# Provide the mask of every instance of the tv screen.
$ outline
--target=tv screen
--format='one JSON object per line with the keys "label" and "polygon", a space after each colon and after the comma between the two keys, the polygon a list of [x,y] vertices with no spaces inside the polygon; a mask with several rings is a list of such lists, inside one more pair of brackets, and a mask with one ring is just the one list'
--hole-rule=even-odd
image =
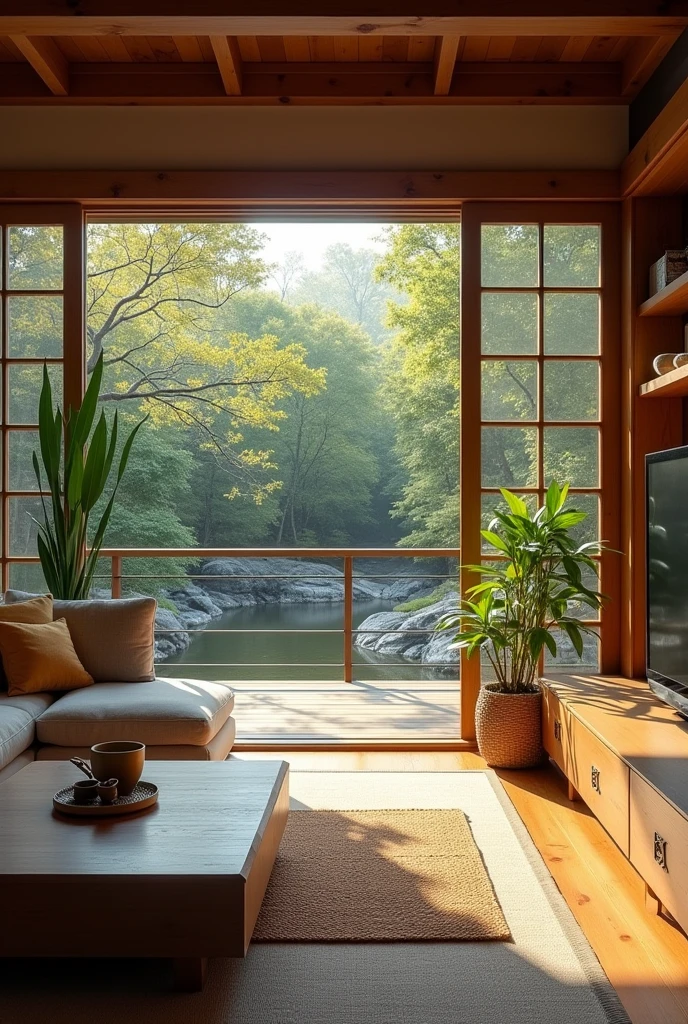
{"label": "tv screen", "polygon": [[688,446],[647,456],[647,673],[652,689],[684,715],[688,715]]}

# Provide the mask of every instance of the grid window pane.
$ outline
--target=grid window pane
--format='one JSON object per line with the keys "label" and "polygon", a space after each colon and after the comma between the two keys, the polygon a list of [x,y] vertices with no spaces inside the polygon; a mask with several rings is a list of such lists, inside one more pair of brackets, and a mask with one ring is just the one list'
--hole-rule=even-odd
{"label": "grid window pane", "polygon": [[599,671],[599,640],[594,636],[583,634],[583,657],[579,659],[573,645],[566,634],[561,631],[553,630],[553,635],[557,645],[557,654],[555,658],[545,648],[545,666],[560,672],[577,671]]}
{"label": "grid window pane", "polygon": [[15,556],[35,556],[37,549],[37,526],[35,520],[42,521],[42,503],[39,497],[18,497],[9,499],[9,554]]}
{"label": "grid window pane", "polygon": [[597,487],[599,483],[599,432],[598,428],[552,427],[543,429],[543,459],[545,487],[554,479],[561,484],[568,482],[575,487]]}
{"label": "grid window pane", "polygon": [[587,518],[578,525],[572,528],[571,535],[579,544],[600,540],[600,503],[598,494],[573,493],[568,496],[566,508],[587,512]]}
{"label": "grid window pane", "polygon": [[482,362],[481,386],[482,390],[482,421],[499,420],[537,420],[538,395],[537,382],[538,367],[535,361],[491,361]]}
{"label": "grid window pane", "polygon": [[9,584],[10,588],[33,594],[46,594],[49,590],[40,563],[10,563],[9,570]]}
{"label": "grid window pane", "polygon": [[495,293],[487,292],[482,294],[482,353],[492,355],[536,354],[538,349],[538,293]]}
{"label": "grid window pane", "polygon": [[28,358],[61,357],[63,341],[63,301],[61,296],[15,296],[8,297],[8,317],[9,355],[13,357]]}
{"label": "grid window pane", "polygon": [[598,287],[600,283],[600,227],[596,225],[545,225],[544,230],[544,247],[543,252],[544,274],[544,285],[550,287]]}
{"label": "grid window pane", "polygon": [[8,229],[8,288],[30,290],[60,290],[63,286],[63,228],[59,226],[13,226]]}
{"label": "grid window pane", "polygon": [[32,454],[39,451],[39,440],[38,431],[8,431],[8,482],[10,491],[30,491],[39,490],[32,463]]}
{"label": "grid window pane", "polygon": [[537,427],[484,427],[482,431],[481,453],[482,459],[482,485],[486,487],[501,486],[511,489],[521,487],[537,486],[537,463],[538,431]]}
{"label": "grid window pane", "polygon": [[544,351],[546,355],[597,355],[600,350],[600,301],[597,293],[546,293],[544,299]]}
{"label": "grid window pane", "polygon": [[483,287],[533,287],[538,285],[538,243],[539,229],[537,225],[483,225],[481,236],[481,278]]}
{"label": "grid window pane", "polygon": [[[43,376],[43,364],[12,364],[8,367],[9,385],[8,408],[8,422],[14,424],[37,424],[39,401]],[[52,389],[53,403],[62,406],[62,387],[63,377],[62,366],[52,364],[47,367]]]}
{"label": "grid window pane", "polygon": [[544,393],[544,419],[550,421],[581,420],[599,420],[599,365],[597,361],[545,361],[543,369],[544,375],[543,389]]}

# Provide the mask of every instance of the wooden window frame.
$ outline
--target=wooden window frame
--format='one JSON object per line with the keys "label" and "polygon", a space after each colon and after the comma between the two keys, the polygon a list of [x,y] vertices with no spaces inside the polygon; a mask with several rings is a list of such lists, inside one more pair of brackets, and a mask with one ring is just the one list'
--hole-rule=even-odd
{"label": "wooden window frame", "polygon": [[[461,218],[461,452],[460,481],[461,563],[478,564],[484,557],[480,540],[482,483],[481,462],[482,413],[481,408],[481,298],[484,290],[481,279],[481,229],[483,224],[538,224],[541,230],[546,224],[597,224],[601,227],[600,288],[600,351],[598,359],[601,373],[599,421],[566,421],[565,427],[598,426],[600,433],[598,488],[578,488],[586,492],[598,491],[600,500],[600,536],[617,552],[620,546],[620,238],[620,217],[617,205],[592,203],[464,203]],[[607,674],[618,672],[620,659],[620,594],[621,560],[618,554],[610,551],[601,556],[602,589],[610,599],[601,615],[600,672]],[[481,683],[480,660],[462,655],[461,674],[461,726],[463,739],[474,738],[475,705]],[[546,358],[540,343],[537,354],[522,357],[538,363],[539,386],[538,420],[530,422],[513,421],[510,426],[536,426],[540,435],[545,426],[558,426],[557,422],[544,420],[543,397],[543,368]],[[543,450],[539,443],[538,487],[516,489],[542,495],[543,473]],[[540,240],[540,271],[538,288],[511,289],[544,295],[542,275],[542,245]],[[474,581],[472,575],[463,570],[460,583],[463,596]],[[540,330],[543,313],[540,301]],[[570,289],[582,293],[591,289]]]}

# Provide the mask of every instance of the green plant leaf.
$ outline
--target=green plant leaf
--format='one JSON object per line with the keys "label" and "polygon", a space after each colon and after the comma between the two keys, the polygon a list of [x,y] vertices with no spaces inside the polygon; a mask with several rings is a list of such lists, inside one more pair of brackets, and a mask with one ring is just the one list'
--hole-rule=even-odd
{"label": "green plant leaf", "polygon": [[520,517],[528,517],[528,509],[526,503],[520,497],[504,488],[500,488],[500,492],[504,500],[513,514]]}

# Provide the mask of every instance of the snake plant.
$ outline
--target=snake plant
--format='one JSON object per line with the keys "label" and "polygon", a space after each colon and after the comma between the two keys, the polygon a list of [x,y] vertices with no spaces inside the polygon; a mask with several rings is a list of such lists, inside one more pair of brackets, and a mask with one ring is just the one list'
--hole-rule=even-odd
{"label": "snake plant", "polygon": [[116,455],[118,440],[118,417],[116,412],[110,428],[102,410],[94,429],[103,370],[102,354],[93,371],[80,408],[65,415],[54,406],[50,380],[45,365],[39,405],[39,438],[40,456],[33,451],[33,466],[42,500],[43,522],[36,521],[38,528],[37,546],[41,564],[48,588],[55,598],[80,600],[88,598],[99,555],[118,489],[123,476],[136,435],[145,420],[141,420],[132,430],[122,448],[111,495],[90,538],[89,520],[95,506],[105,491]]}

